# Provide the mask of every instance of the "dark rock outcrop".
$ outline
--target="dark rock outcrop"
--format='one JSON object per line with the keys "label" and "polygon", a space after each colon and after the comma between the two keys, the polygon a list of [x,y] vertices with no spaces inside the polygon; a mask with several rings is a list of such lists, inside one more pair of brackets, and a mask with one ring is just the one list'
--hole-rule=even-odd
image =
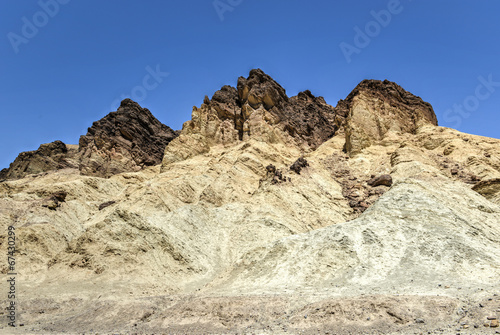
{"label": "dark rock outcrop", "polygon": [[[369,80],[368,79],[360,82],[350,93],[344,100],[340,100],[335,108],[336,115],[341,116],[345,118],[349,116],[349,111],[353,104],[354,98],[363,94],[371,100],[378,100],[396,108],[400,111],[399,120],[407,124],[411,128],[410,122],[414,122],[419,119],[424,119],[434,125],[438,125],[437,118],[431,104],[422,100],[421,98],[407,91],[397,84],[388,80],[381,81],[379,80]],[[382,109],[380,114],[383,114]]]}
{"label": "dark rock outcrop", "polygon": [[383,185],[384,186],[390,187],[392,185],[393,181],[391,175],[385,174],[380,176],[374,177],[367,182],[368,185],[374,187]]}
{"label": "dark rock outcrop", "polygon": [[241,114],[237,112],[242,108],[238,99],[238,94],[237,90],[233,87],[225,85],[219,91],[215,92],[211,100],[206,96],[204,102],[212,106],[216,111],[219,118],[223,121],[229,119],[229,120],[240,121],[238,129],[242,128],[241,118]]}
{"label": "dark rock outcrop", "polygon": [[51,195],[51,199],[52,199],[60,203],[63,202],[65,202],[67,195],[68,195],[66,191],[59,191],[57,192],[56,192]]}
{"label": "dark rock outcrop", "polygon": [[243,106],[248,103],[248,105],[254,109],[258,109],[261,105],[267,110],[273,110],[275,114],[280,114],[285,107],[289,99],[284,88],[279,85],[276,81],[259,69],[254,69],[250,71],[248,78],[241,77],[238,79],[237,88],[240,104]]}
{"label": "dark rock outcrop", "polygon": [[300,174],[302,169],[309,166],[309,164],[305,158],[301,157],[295,161],[290,167],[290,170],[294,171],[295,173]]}
{"label": "dark rock outcrop", "polygon": [[336,118],[334,108],[326,103],[323,97],[316,97],[308,90],[299,93],[299,95],[290,98],[283,117],[285,125],[285,129],[291,136],[297,136],[307,143],[312,149],[316,149],[320,145],[335,135],[340,126],[335,122]]}
{"label": "dark rock outcrop", "polygon": [[124,99],[118,110],[93,123],[89,129],[87,135],[80,137],[79,146],[73,145],[67,145],[60,141],[40,145],[38,150],[21,153],[9,167],[0,171],[0,180],[15,179],[23,178],[27,175],[67,168],[79,168],[81,174],[102,177],[109,177],[119,173],[137,171],[145,167],[159,164],[162,160],[165,148],[170,141],[179,135],[178,133],[156,119],[149,110],[129,99]]}
{"label": "dark rock outcrop", "polygon": [[248,78],[240,77],[237,84],[239,101],[245,113],[251,108],[244,108],[248,106],[255,110],[261,106],[272,114],[273,118],[267,121],[273,124],[279,124],[280,128],[285,131],[293,137],[298,139],[305,143],[314,149],[334,135],[337,128],[334,123],[334,108],[326,103],[322,97],[316,97],[308,90],[301,92],[296,96],[290,98],[286,95],[286,91],[275,81],[269,76],[259,69],[251,70]]}
{"label": "dark rock outcrop", "polygon": [[[267,174],[266,172],[266,178],[269,180],[272,185],[275,185],[283,183],[287,181],[287,179],[290,183],[291,179],[290,178],[285,176],[284,172],[280,169],[278,169],[273,165],[271,164],[266,167]],[[260,183],[261,183],[265,180],[261,178]]]}
{"label": "dark rock outcrop", "polygon": [[60,141],[55,141],[50,143],[40,145],[40,146],[37,150],[24,152],[20,153],[13,163],[11,163],[8,169],[3,169],[0,173],[0,180],[9,179],[19,179],[31,174],[36,174],[52,170],[57,170],[67,168],[78,168],[78,163],[75,159],[77,150],[76,150],[75,146],[69,146]]}
{"label": "dark rock outcrop", "polygon": [[80,137],[79,145],[80,163],[79,167],[81,174],[102,177],[109,177],[118,173],[136,171],[148,166],[157,165],[161,162],[166,145],[177,136],[176,132],[156,119],[149,110],[129,99],[124,99],[116,112],[112,112],[92,125],[88,130],[87,135]]}

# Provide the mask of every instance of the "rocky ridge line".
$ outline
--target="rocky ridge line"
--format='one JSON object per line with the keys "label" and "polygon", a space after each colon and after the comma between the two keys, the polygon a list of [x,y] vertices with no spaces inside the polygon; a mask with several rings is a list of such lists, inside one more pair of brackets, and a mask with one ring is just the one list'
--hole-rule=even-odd
{"label": "rocky ridge line", "polygon": [[236,88],[225,85],[210,98],[206,96],[201,107],[193,107],[192,118],[184,124],[180,137],[166,148],[162,171],[171,163],[183,160],[196,155],[208,152],[213,145],[231,146],[241,141],[253,139],[271,143],[281,143],[298,147],[305,153],[316,149],[323,143],[338,134],[345,134],[345,151],[353,155],[383,139],[389,132],[404,133],[415,133],[418,128],[426,124],[437,125],[437,119],[431,105],[394,83],[387,80],[363,80],[344,100],[340,100],[335,108],[327,104],[323,98],[314,96],[308,89],[293,97],[288,97],[284,88],[260,69],[252,69],[247,78],[239,77]]}
{"label": "rocky ridge line", "polygon": [[82,175],[102,177],[109,177],[118,173],[138,171],[146,167],[161,164],[165,148],[170,141],[178,136],[178,132],[163,124],[154,117],[148,109],[142,107],[137,103],[129,99],[124,99],[117,111],[110,113],[100,120],[93,123],[86,135],[80,137],[79,145],[67,145],[60,141],[40,145],[38,150],[21,153],[9,167],[0,171],[0,180],[19,179],[31,174],[36,174],[68,168],[78,168]]}
{"label": "rocky ridge line", "polygon": [[[236,88],[225,85],[210,98],[206,97],[200,108],[193,107],[192,118],[184,124],[182,132],[175,132],[155,118],[150,111],[129,99],[125,99],[116,111],[93,123],[86,135],[80,137],[78,152],[64,152],[64,143],[58,141],[42,146],[35,152],[21,153],[9,169],[0,171],[0,179],[18,179],[30,174],[77,166],[82,175],[108,177],[124,172],[131,172],[162,163],[162,171],[172,162],[180,161],[199,154],[208,152],[213,145],[229,146],[251,139],[272,143],[296,146],[303,152],[315,151],[320,145],[337,134],[345,134],[345,150],[351,156],[376,143],[392,132],[401,133],[415,133],[418,128],[425,124],[437,125],[437,119],[431,105],[391,81],[364,80],[343,100],[339,101],[335,108],[327,104],[323,98],[314,96],[309,90],[301,92],[296,96],[289,98],[284,88],[260,69],[253,69],[247,78],[239,77]],[[179,134],[179,138],[171,143]]]}

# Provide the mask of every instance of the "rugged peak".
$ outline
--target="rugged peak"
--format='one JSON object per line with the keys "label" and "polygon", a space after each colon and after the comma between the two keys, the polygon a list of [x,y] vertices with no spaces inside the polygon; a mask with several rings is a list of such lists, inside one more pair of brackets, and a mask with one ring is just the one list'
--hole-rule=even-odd
{"label": "rugged peak", "polygon": [[220,144],[225,145],[232,145],[240,141],[251,139],[272,143],[284,143],[297,146],[305,150],[314,149],[334,135],[339,123],[335,121],[334,108],[326,103],[322,97],[316,97],[309,91],[302,92],[296,97],[289,98],[284,88],[268,75],[258,68],[250,71],[248,78],[240,77],[237,82],[237,88],[226,86],[215,92],[211,100],[206,95],[200,108],[194,107],[191,120],[185,123],[180,137],[166,148],[163,164],[163,168],[174,162],[208,151],[210,146]]}
{"label": "rugged peak", "polygon": [[357,85],[351,93],[354,94],[358,93],[361,91],[387,92],[394,92],[396,91],[409,93],[400,86],[394,82],[390,81],[386,79],[382,81],[373,79],[364,79]]}
{"label": "rugged peak", "polygon": [[79,146],[81,157],[80,170],[81,174],[106,177],[122,172],[137,171],[146,166],[156,165],[161,162],[166,145],[177,136],[176,132],[156,119],[147,108],[142,108],[138,103],[126,98],[121,103],[117,111],[110,113],[100,120],[95,122],[88,130],[87,135],[80,137]]}
{"label": "rugged peak", "polygon": [[437,118],[431,104],[422,100],[421,98],[407,91],[397,84],[386,79],[384,81],[376,80],[371,80],[365,79],[358,84],[345,99],[338,104],[341,105],[341,102],[345,102],[349,105],[351,105],[353,100],[357,97],[363,98],[369,100],[379,100],[395,107],[400,107],[404,110],[410,110],[414,112],[407,116],[413,118],[422,118],[434,125],[438,125]]}
{"label": "rugged peak", "polygon": [[120,115],[119,119],[123,122],[123,117],[134,119],[140,119],[144,121],[143,125],[145,126],[148,124],[153,124],[161,127],[161,122],[157,120],[149,110],[149,109],[141,107],[138,103],[132,100],[127,98],[122,101],[117,111],[109,113],[107,117],[111,118],[116,117]]}
{"label": "rugged peak", "polygon": [[241,105],[244,106],[247,102],[253,109],[257,109],[259,106],[263,106],[267,111],[274,107],[281,108],[285,105],[288,100],[285,89],[279,85],[276,81],[259,69],[254,69],[250,71],[248,78],[240,77],[237,84],[237,90]]}
{"label": "rugged peak", "polygon": [[263,70],[259,69],[253,69],[249,72],[249,76],[246,78],[242,76],[238,78],[238,83],[242,82],[244,84],[249,86],[250,87],[262,85],[267,85],[279,87],[281,90],[285,91],[272,77],[266,74]]}
{"label": "rugged peak", "polygon": [[[299,92],[297,96],[298,100],[307,101],[311,101],[315,99],[316,97],[312,94],[310,90],[304,90],[306,91]],[[320,98],[322,98],[321,96]]]}
{"label": "rugged peak", "polygon": [[346,135],[346,150],[352,155],[375,142],[382,139],[389,130],[402,133],[414,133],[423,124],[437,125],[437,118],[431,105],[420,98],[407,91],[397,84],[387,80],[362,80],[344,100],[340,100],[336,107],[336,114],[343,118]]}
{"label": "rugged peak", "polygon": [[40,145],[39,149],[37,151],[41,154],[46,156],[53,155],[62,154],[66,154],[68,150],[66,144],[59,140],[49,143]]}
{"label": "rugged peak", "polygon": [[128,98],[122,100],[118,109],[118,110],[123,109],[125,109],[129,111],[141,111],[142,109],[142,107],[136,102]]}

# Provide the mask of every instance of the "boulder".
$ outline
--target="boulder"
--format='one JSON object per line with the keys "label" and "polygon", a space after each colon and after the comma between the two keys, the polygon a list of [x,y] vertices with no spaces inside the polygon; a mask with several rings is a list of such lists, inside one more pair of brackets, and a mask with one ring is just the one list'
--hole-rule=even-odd
{"label": "boulder", "polygon": [[383,185],[384,186],[390,187],[392,184],[392,179],[391,175],[385,174],[384,175],[378,176],[371,179],[367,182],[367,184],[373,187],[379,186]]}

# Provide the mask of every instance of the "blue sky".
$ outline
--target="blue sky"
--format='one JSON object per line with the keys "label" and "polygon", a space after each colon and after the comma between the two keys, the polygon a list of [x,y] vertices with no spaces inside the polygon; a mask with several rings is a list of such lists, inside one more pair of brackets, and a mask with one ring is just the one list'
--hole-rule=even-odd
{"label": "blue sky", "polygon": [[192,106],[201,104],[205,95],[211,95],[224,84],[235,86],[238,76],[247,76],[250,69],[259,67],[279,82],[290,97],[307,88],[334,106],[363,79],[390,79],[432,104],[437,114],[440,125],[479,135],[500,138],[500,20],[500,1],[416,0],[305,1],[289,0],[195,0],[189,1],[133,0],[30,0],[16,1],[0,0],[0,96],[2,101],[0,143],[0,168],[7,167],[21,151],[37,149],[40,144],[58,140],[74,145],[92,123],[116,108],[123,96],[132,96],[164,123],[177,130],[190,118]]}

